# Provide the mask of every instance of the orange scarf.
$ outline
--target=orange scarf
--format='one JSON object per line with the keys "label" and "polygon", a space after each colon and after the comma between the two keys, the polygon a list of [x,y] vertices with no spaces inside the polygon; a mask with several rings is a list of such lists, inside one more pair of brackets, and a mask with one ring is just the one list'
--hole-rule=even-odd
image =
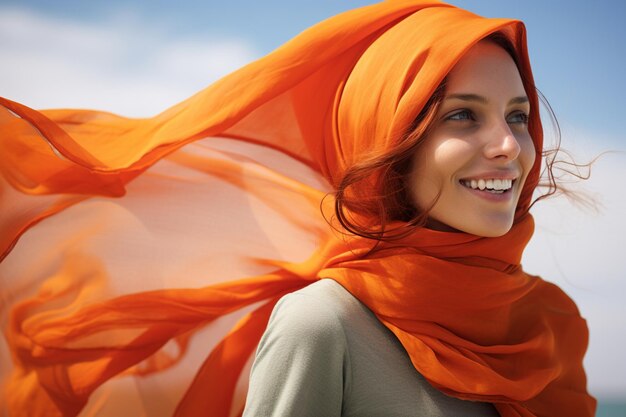
{"label": "orange scarf", "polygon": [[[16,416],[132,415],[239,416],[244,405],[249,365],[273,307],[280,297],[323,278],[333,278],[368,306],[404,345],[416,369],[436,388],[454,397],[494,403],[502,416],[593,416],[596,402],[587,392],[582,360],[587,344],[587,328],[575,305],[559,288],[521,270],[521,254],[533,231],[533,220],[526,212],[539,175],[542,133],[522,22],[504,19],[486,19],[437,1],[400,0],[384,2],[338,15],[311,28],[267,56],[227,76],[191,98],[150,119],[128,119],[109,113],[81,110],[36,111],[6,99],[0,99],[0,154],[2,215],[0,219],[0,311],[7,343],[0,345],[1,377],[4,383],[2,403]],[[530,129],[538,156],[524,187],[513,229],[498,239],[422,229],[367,256],[372,241],[335,234],[319,213],[320,200],[341,178],[346,169],[372,150],[393,147],[447,73],[470,46],[496,30],[505,33],[516,47],[532,108]]]}

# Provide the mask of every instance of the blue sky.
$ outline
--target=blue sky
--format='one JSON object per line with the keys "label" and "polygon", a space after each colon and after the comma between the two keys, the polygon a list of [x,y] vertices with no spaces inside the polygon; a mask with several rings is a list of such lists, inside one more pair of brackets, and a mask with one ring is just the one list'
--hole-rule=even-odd
{"label": "blue sky", "polygon": [[[35,108],[66,107],[98,108],[130,116],[149,116],[193,94],[221,76],[265,54],[309,26],[341,11],[372,3],[364,0],[285,1],[269,0],[258,2],[237,0],[228,2],[111,0],[105,1],[0,0],[0,80],[0,94]],[[626,1],[603,1],[529,0],[521,2],[490,0],[455,0],[451,2],[485,16],[519,18],[526,23],[536,83],[551,103],[563,128],[563,145],[584,162],[603,150],[625,150],[623,100],[625,96],[626,38]],[[587,366],[592,391],[601,397],[626,397],[626,364],[621,347],[626,345],[626,310],[620,294],[626,294],[626,268],[622,257],[626,242],[626,192],[621,179],[626,176],[626,153],[614,153],[600,160],[594,167],[592,178],[583,188],[601,206],[598,212],[575,209],[564,197],[536,205],[537,231],[524,259],[525,268],[561,285],[578,303],[592,330]]]}

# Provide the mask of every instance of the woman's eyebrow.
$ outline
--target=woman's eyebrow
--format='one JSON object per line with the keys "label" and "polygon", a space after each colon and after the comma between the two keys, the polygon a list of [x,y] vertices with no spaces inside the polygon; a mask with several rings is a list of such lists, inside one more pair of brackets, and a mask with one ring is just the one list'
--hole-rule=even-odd
{"label": "woman's eyebrow", "polygon": [[[482,104],[487,104],[488,100],[486,97],[475,94],[469,93],[458,93],[454,94],[446,95],[445,100],[452,99],[456,99],[466,101],[473,101],[478,102]],[[525,104],[529,102],[528,96],[519,96],[511,99],[508,103],[509,105],[514,104]]]}
{"label": "woman's eyebrow", "polygon": [[520,96],[511,99],[508,104],[510,105],[513,104],[525,104],[529,103],[529,100],[527,96]]}

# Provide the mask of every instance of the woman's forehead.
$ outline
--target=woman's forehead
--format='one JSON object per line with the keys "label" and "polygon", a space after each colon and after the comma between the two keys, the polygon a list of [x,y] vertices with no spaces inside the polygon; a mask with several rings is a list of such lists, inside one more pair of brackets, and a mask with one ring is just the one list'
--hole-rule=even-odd
{"label": "woman's forehead", "polygon": [[524,96],[525,92],[523,83],[518,69],[512,57],[503,48],[492,42],[482,40],[475,45],[461,58],[448,75],[446,85],[446,95],[457,94],[476,94],[489,96],[496,95]]}

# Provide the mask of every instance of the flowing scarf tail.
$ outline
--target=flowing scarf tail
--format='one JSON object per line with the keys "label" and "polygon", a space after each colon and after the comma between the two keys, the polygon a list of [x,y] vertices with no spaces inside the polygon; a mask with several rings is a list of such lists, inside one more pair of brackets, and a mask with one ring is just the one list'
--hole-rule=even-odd
{"label": "flowing scarf tail", "polygon": [[[0,264],[2,322],[7,342],[0,345],[3,403],[12,415],[47,416],[145,414],[153,416],[193,415],[208,402],[213,415],[228,415],[244,405],[247,374],[243,366],[250,360],[276,299],[313,281],[319,249],[329,233],[318,213],[326,182],[307,166],[279,152],[228,138],[204,138],[173,152],[137,176],[135,171],[106,173],[84,169],[57,156],[47,142],[41,146],[41,131],[22,119],[4,121],[30,135],[21,135],[13,142],[4,130],[4,145],[25,147],[28,158],[39,156],[55,161],[50,166],[32,164],[35,188],[23,197],[6,181],[3,188],[3,206],[14,209],[14,216],[3,217],[20,241],[4,241],[10,253]],[[40,187],[61,187],[55,181],[70,173],[85,181],[80,187],[93,187],[103,195],[55,194]],[[124,187],[109,193],[102,183]],[[2,155],[11,158],[17,156],[15,149]],[[207,396],[206,387],[220,388]],[[120,410],[122,401],[130,408]],[[44,123],[54,123],[43,116]]]}
{"label": "flowing scarf tail", "polygon": [[[6,333],[15,361],[13,372],[4,389],[4,403],[11,415],[48,416],[76,416],[84,409],[93,392],[112,378],[148,378],[181,366],[190,349],[189,339],[221,317],[234,312],[237,322],[215,345],[178,403],[175,416],[193,416],[208,412],[212,415],[230,415],[239,378],[247,379],[243,371],[262,335],[273,307],[281,296],[302,286],[302,282],[283,272],[254,278],[254,286],[262,282],[261,291],[251,290],[251,280],[192,290],[165,290],[129,295],[86,307],[69,316],[52,319],[42,316],[42,307],[52,303],[57,304],[78,288],[68,288],[58,281],[60,291],[50,291],[16,305],[12,311],[10,325]],[[86,415],[110,415],[96,404],[86,411]],[[241,310],[259,305],[242,316]],[[240,395],[236,405],[242,407],[243,399]],[[148,397],[144,400],[160,402],[158,398]],[[155,415],[172,415],[163,410]],[[80,290],[84,292],[90,284],[86,283]],[[51,286],[56,283],[48,281],[45,285]],[[220,330],[214,327],[212,331],[219,334]]]}

